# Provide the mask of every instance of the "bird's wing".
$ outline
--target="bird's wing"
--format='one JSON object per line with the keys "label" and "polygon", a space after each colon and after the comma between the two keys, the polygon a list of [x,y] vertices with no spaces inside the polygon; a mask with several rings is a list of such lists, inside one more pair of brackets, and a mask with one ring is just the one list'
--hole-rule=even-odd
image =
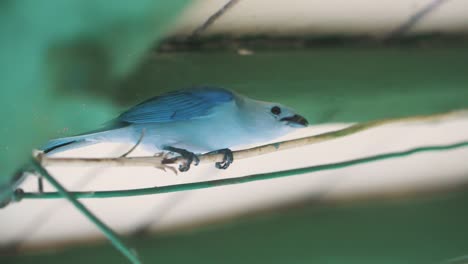
{"label": "bird's wing", "polygon": [[129,123],[158,123],[204,118],[210,115],[214,107],[234,100],[234,94],[227,90],[219,88],[204,88],[177,91],[152,98],[133,107],[119,116],[117,120]]}

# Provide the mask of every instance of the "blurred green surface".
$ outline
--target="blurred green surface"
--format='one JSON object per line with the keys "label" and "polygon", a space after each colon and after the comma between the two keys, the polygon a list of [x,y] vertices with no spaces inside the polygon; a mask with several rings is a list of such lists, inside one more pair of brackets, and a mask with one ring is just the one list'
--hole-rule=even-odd
{"label": "blurred green surface", "polygon": [[74,131],[98,125],[103,119],[115,113],[109,100],[96,99],[90,96],[97,90],[108,92],[138,64],[145,51],[152,47],[170,21],[188,1],[184,0],[159,1],[145,0],[126,1],[90,0],[74,0],[70,1],[54,0],[40,1],[16,0],[14,1],[0,1],[0,85],[1,89],[0,104],[0,112],[2,116],[2,124],[0,133],[0,185],[10,178],[15,170],[29,158],[32,148],[42,144],[50,137],[63,135],[69,130]]}
{"label": "blurred green surface", "polygon": [[[287,209],[277,210],[263,215],[225,224],[214,224],[208,227],[170,235],[163,235],[135,240],[131,243],[137,251],[144,263],[279,263],[312,263],[407,264],[439,264],[468,254],[468,240],[465,236],[468,232],[468,212],[465,207],[468,202],[468,191],[439,195],[434,195],[416,199],[328,205],[320,205],[313,201]],[[75,248],[26,255],[15,257],[0,257],[1,263],[70,263],[127,263],[124,258],[108,245],[89,245]]]}
{"label": "blurred green surface", "polygon": [[[146,59],[145,63],[127,80],[121,86],[119,92],[113,94],[114,100],[127,104],[147,98],[163,91],[203,84],[221,85],[259,99],[282,102],[295,108],[309,119],[312,124],[331,122],[350,122],[367,121],[375,119],[442,112],[468,107],[468,46],[430,48],[382,46],[372,47],[347,47],[254,51],[253,55],[241,56],[234,52],[225,51],[221,52],[176,53],[156,54]],[[106,92],[100,96],[109,97]]]}

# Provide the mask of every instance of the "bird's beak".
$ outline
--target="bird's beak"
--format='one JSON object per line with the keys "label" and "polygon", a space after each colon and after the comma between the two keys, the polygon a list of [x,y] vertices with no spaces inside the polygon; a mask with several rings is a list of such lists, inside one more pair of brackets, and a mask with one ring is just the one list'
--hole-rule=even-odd
{"label": "bird's beak", "polygon": [[309,123],[308,122],[305,118],[297,114],[292,116],[288,117],[281,118],[280,121],[284,121],[288,123],[287,124],[293,127],[304,127],[308,126]]}

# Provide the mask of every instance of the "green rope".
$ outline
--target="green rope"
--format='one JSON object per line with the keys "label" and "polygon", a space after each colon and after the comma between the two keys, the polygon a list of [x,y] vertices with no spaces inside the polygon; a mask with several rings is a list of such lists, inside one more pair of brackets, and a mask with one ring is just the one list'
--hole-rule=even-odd
{"label": "green rope", "polygon": [[[341,162],[308,167],[275,172],[258,174],[247,176],[232,178],[173,185],[159,187],[125,190],[106,191],[86,192],[70,192],[69,195],[78,198],[102,198],[123,197],[148,195],[183,191],[210,188],[220,186],[236,184],[291,176],[320,171],[338,169],[355,165],[393,158],[403,157],[422,152],[449,150],[468,146],[468,141],[458,143],[449,145],[432,146],[420,147],[405,151],[377,155]],[[40,193],[16,192],[21,197],[15,197],[15,199],[51,199],[62,198],[62,194],[55,192]]]}
{"label": "green rope", "polygon": [[92,213],[69,192],[57,181],[49,174],[47,170],[43,167],[34,159],[32,159],[34,168],[53,186],[57,189],[56,195],[61,198],[65,197],[67,199],[84,215],[94,224],[98,227],[103,234],[108,238],[117,250],[118,250],[133,263],[137,264],[141,263],[135,254],[127,247],[124,244],[119,238],[117,234],[113,230],[108,227],[101,221]]}

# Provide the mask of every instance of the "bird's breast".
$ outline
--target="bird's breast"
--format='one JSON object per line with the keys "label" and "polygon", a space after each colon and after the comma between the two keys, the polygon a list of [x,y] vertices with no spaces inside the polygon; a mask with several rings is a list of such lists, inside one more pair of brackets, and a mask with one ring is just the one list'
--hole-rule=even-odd
{"label": "bird's breast", "polygon": [[232,148],[239,145],[248,144],[252,143],[253,138],[251,133],[242,122],[240,122],[236,115],[232,113],[226,112],[227,113],[215,115],[205,118],[196,119],[172,122],[134,125],[135,138],[144,131],[144,138],[141,144],[151,149],[155,147],[159,149],[169,146],[186,149],[193,152],[199,153],[203,153],[225,148]]}

